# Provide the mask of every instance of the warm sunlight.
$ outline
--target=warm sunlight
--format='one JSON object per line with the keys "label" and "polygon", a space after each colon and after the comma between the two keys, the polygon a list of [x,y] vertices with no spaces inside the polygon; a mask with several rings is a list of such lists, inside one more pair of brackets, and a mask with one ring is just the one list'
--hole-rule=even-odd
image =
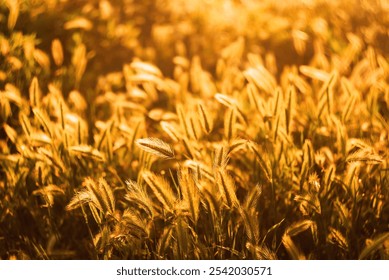
{"label": "warm sunlight", "polygon": [[224,0],[0,0],[0,259],[83,259],[194,260],[259,259],[264,260],[389,259],[389,61],[389,3],[383,0],[290,0],[286,1]]}

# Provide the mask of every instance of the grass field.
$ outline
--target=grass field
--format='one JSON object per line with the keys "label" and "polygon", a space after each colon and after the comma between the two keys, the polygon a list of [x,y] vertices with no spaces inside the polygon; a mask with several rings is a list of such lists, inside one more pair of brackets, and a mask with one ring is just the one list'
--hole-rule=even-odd
{"label": "grass field", "polygon": [[389,2],[384,0],[302,0],[286,1],[224,0],[171,1],[155,0],[0,0],[0,259],[334,259],[389,259]]}

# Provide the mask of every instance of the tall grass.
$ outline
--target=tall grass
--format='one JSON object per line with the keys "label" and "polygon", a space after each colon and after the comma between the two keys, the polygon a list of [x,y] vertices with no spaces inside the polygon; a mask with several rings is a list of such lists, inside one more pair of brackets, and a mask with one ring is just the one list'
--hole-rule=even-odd
{"label": "tall grass", "polygon": [[268,1],[79,1],[59,1],[53,0],[19,1],[3,0],[0,6],[0,259],[389,259],[388,171],[389,121],[388,5],[383,1],[287,1],[281,5]]}

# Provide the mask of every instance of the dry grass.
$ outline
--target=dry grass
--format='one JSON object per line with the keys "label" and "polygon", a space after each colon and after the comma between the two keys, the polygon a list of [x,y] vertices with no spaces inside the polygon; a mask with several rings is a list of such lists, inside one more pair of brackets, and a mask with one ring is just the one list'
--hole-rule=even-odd
{"label": "dry grass", "polygon": [[385,1],[284,1],[282,5],[269,1],[148,1],[70,1],[39,0],[35,1],[0,1],[0,259],[359,259],[388,259],[389,199],[389,80],[388,45],[389,8]]}

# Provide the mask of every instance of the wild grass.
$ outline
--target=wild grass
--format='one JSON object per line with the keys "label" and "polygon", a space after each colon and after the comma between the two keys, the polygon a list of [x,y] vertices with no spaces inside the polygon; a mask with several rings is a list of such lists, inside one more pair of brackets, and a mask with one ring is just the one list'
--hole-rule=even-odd
{"label": "wild grass", "polygon": [[383,1],[284,1],[282,5],[269,1],[130,1],[67,1],[43,0],[29,1],[3,0],[0,6],[0,259],[389,259],[389,168],[389,120],[388,5]]}

